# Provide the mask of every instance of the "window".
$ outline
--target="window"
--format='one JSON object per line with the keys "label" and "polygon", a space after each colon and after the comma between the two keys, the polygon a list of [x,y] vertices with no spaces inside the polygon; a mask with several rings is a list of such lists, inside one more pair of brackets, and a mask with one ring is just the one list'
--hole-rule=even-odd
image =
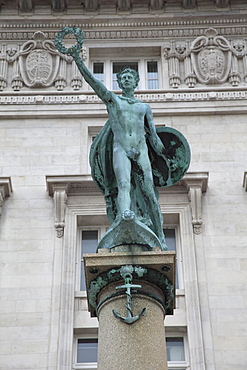
{"label": "window", "polygon": [[[77,283],[77,291],[86,291],[86,289],[84,263],[83,255],[89,253],[96,253],[97,248],[99,240],[100,240],[107,230],[108,226],[90,226],[84,227],[79,229],[78,234],[78,238],[77,261],[77,279],[76,277]],[[92,220],[96,219],[94,217]]]}
{"label": "window", "polygon": [[86,253],[95,253],[98,245],[98,230],[83,230],[82,232],[81,251],[81,272],[80,277],[81,275],[80,284],[80,290],[86,290],[85,279],[84,264],[83,255]]}
{"label": "window", "polygon": [[166,340],[167,359],[168,363],[168,369],[179,370],[186,370],[188,367],[188,363],[186,360],[186,354],[185,343],[185,339],[184,337],[176,336],[178,337],[173,336],[171,337],[167,337]]}
{"label": "window", "polygon": [[128,58],[123,61],[105,60],[104,62],[96,61],[92,61],[92,68],[94,76],[106,85],[108,89],[113,90],[120,90],[119,86],[118,86],[116,74],[120,71],[125,67],[129,67],[139,72],[140,77],[140,81],[137,88],[141,90],[149,89],[153,90],[159,88],[159,61],[157,60],[135,59],[130,59]]}
{"label": "window", "polygon": [[158,66],[156,61],[148,61],[147,64],[147,88],[150,89],[158,89]]}
{"label": "window", "polygon": [[77,346],[77,363],[96,363],[97,361],[98,346],[98,342],[97,338],[88,338],[86,339],[78,339]]}
{"label": "window", "polygon": [[166,241],[168,248],[169,251],[175,251],[176,253],[176,289],[181,289],[183,280],[182,275],[182,266],[181,251],[178,245],[179,238],[178,237],[178,229],[176,228],[165,228],[164,231]]}
{"label": "window", "polygon": [[[98,341],[96,337],[92,338],[77,338],[76,343],[76,364],[74,368],[79,369],[97,369],[97,361]],[[169,370],[188,370],[188,361],[186,361],[186,357],[187,357],[185,348],[184,337],[166,337],[166,344],[168,367]]]}
{"label": "window", "polygon": [[93,75],[99,80],[104,83],[104,63],[100,62],[95,62],[93,65]]}

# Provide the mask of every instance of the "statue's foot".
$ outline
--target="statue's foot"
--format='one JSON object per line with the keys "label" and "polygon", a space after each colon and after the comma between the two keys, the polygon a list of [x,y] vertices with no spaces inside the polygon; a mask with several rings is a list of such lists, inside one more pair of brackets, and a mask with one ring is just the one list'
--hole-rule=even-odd
{"label": "statue's foot", "polygon": [[135,213],[132,211],[128,209],[124,211],[123,211],[121,215],[122,220],[126,221],[130,221],[134,220],[135,216]]}

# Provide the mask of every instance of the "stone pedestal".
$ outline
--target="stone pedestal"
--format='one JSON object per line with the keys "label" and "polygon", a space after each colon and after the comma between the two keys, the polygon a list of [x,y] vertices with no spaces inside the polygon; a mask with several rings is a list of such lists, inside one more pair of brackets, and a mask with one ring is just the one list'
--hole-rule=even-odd
{"label": "stone pedestal", "polygon": [[[167,365],[164,320],[165,314],[172,314],[174,302],[173,295],[173,287],[175,283],[175,253],[157,250],[146,252],[141,251],[128,252],[124,251],[119,252],[103,249],[96,254],[88,254],[84,256],[89,309],[92,317],[97,316],[99,321],[99,335],[98,370],[167,370]],[[131,295],[131,315],[127,306]],[[131,279],[127,285],[125,277],[131,275]],[[130,288],[128,297],[126,285]],[[123,273],[127,271],[132,273],[128,274]]]}

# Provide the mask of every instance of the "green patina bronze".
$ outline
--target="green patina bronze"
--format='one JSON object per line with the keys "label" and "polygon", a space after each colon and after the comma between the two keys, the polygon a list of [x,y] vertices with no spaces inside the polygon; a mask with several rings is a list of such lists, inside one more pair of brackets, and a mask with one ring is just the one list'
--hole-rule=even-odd
{"label": "green patina bronze", "polygon": [[[120,286],[116,287],[116,289],[125,289],[126,299],[126,304],[125,306],[127,310],[127,316],[121,316],[115,309],[112,311],[115,317],[118,318],[127,324],[132,324],[140,319],[140,317],[144,315],[146,311],[146,308],[143,308],[139,314],[135,316],[134,315],[132,309],[132,298],[131,289],[136,288],[142,288],[142,285],[132,284],[134,267],[131,265],[121,266],[120,273],[121,275],[124,280],[125,284]],[[145,270],[142,268],[138,268],[143,270]]]}
{"label": "green patina bronze", "polygon": [[[173,128],[165,127],[155,128],[151,109],[149,105],[134,97],[134,91],[139,81],[139,73],[127,67],[117,75],[119,85],[122,90],[122,96],[117,95],[107,89],[103,83],[94,77],[90,70],[84,64],[79,54],[83,43],[83,33],[78,27],[64,27],[57,36],[54,43],[58,50],[62,53],[71,55],[74,59],[80,72],[86,81],[105,104],[109,115],[109,119],[94,141],[90,153],[90,163],[92,171],[92,177],[104,195],[106,202],[107,213],[111,226],[106,236],[98,248],[112,248],[126,243],[123,235],[124,222],[134,221],[128,224],[128,244],[138,244],[152,248],[158,246],[163,250],[167,250],[163,230],[163,219],[158,201],[158,193],[156,187],[165,187],[172,186],[182,178],[189,166],[190,160],[190,151],[188,143],[182,134]],[[78,43],[67,49],[63,44],[63,38],[69,34],[74,34]]]}
{"label": "green patina bronze", "polygon": [[[99,292],[105,287],[109,284],[115,282],[122,280],[126,276],[129,277],[128,272],[124,277],[124,275],[127,270],[130,271],[131,277],[131,281],[134,280],[138,283],[138,280],[142,280],[147,281],[159,287],[164,294],[165,298],[165,304],[161,301],[156,296],[152,295],[152,298],[158,301],[164,308],[167,314],[170,314],[172,304],[174,297],[173,286],[169,280],[166,275],[154,269],[143,266],[133,265],[127,265],[120,268],[108,270],[99,274],[95,280],[91,281],[88,291],[88,300],[94,314],[94,316],[97,316],[97,309],[107,300],[113,297],[118,296],[124,294],[121,292],[117,292],[113,295],[107,297],[101,302],[97,302],[97,297]],[[146,293],[141,290],[137,290],[134,294],[143,294],[151,297],[151,294]],[[125,318],[124,316],[122,319],[126,319],[131,323],[132,312]],[[143,310],[138,318],[143,315],[145,311]],[[127,288],[126,286],[122,286],[122,288]],[[131,311],[131,303],[129,307]],[[128,280],[126,284],[130,283]]]}

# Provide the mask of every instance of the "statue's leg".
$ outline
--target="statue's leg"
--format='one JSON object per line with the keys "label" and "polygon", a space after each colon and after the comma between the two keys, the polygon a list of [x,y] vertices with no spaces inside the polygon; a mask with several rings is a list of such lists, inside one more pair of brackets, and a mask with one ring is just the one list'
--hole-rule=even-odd
{"label": "statue's leg", "polygon": [[146,203],[149,211],[149,216],[154,224],[155,232],[160,241],[162,245],[162,250],[167,250],[167,248],[163,231],[163,218],[158,200],[156,196],[155,191],[151,166],[149,158],[147,153],[142,153],[138,159],[138,163],[143,171],[142,182],[142,190],[144,194]]}
{"label": "statue's leg", "polygon": [[130,191],[131,187],[130,179],[131,173],[131,163],[129,159],[126,155],[125,150],[120,146],[115,146],[113,150],[113,167],[117,182],[118,190],[117,204],[118,208],[118,215],[121,215],[125,210],[129,210],[131,205]]}

